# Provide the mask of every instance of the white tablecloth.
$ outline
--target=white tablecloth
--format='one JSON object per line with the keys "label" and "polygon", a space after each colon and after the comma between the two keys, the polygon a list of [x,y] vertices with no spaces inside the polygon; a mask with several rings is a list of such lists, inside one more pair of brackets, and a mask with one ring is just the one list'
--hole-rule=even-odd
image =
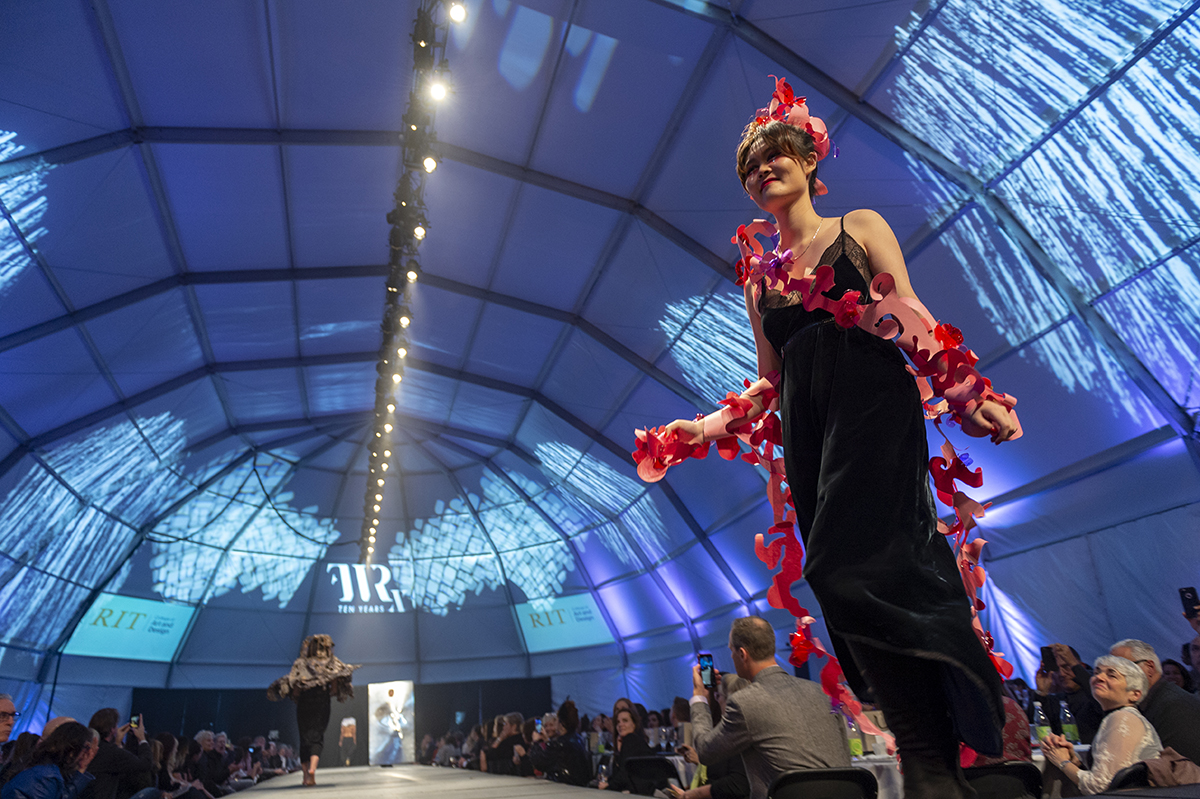
{"label": "white tablecloth", "polygon": [[[875,775],[879,788],[878,799],[903,799],[904,795],[902,777],[897,759],[893,756],[881,755],[867,755],[860,758],[852,758],[852,766],[867,769]],[[1041,770],[1045,771],[1045,758],[1036,747],[1033,753],[1033,762]],[[1075,750],[1082,755],[1091,748],[1086,745],[1077,745]]]}

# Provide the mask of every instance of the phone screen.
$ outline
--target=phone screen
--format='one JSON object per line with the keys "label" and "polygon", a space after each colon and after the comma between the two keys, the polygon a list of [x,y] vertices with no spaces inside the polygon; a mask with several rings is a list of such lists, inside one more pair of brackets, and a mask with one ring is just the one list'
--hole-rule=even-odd
{"label": "phone screen", "polygon": [[704,687],[711,690],[713,687],[713,661],[711,653],[701,653],[698,658],[701,680]]}
{"label": "phone screen", "polygon": [[1041,648],[1042,668],[1047,673],[1052,673],[1058,669],[1057,660],[1052,647],[1045,646]]}
{"label": "phone screen", "polygon": [[133,715],[129,722],[129,726],[134,729],[139,727],[139,715]]}
{"label": "phone screen", "polygon": [[1200,615],[1200,598],[1198,598],[1197,589],[1194,587],[1179,588],[1179,591],[1185,616],[1190,619]]}
{"label": "phone screen", "polygon": [[541,719],[538,719],[535,724],[535,728],[538,733],[541,733],[543,730],[543,723]]}

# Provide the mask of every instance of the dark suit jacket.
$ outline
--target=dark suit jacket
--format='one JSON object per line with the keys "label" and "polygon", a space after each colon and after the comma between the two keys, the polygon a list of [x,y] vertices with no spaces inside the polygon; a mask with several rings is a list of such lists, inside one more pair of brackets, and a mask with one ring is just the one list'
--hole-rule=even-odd
{"label": "dark suit jacket", "polygon": [[139,742],[136,755],[118,745],[102,740],[97,753],[87,768],[87,772],[93,774],[96,778],[85,791],[83,799],[127,799],[140,790],[151,786],[153,782],[152,775],[151,750],[148,742]]}
{"label": "dark suit jacket", "polygon": [[1200,696],[1188,693],[1178,686],[1161,677],[1139,704],[1138,708],[1159,734],[1163,746],[1172,748],[1180,754],[1200,765]]}
{"label": "dark suit jacket", "polygon": [[691,704],[694,746],[702,763],[711,764],[741,754],[753,799],[764,799],[772,782],[785,771],[804,768],[850,768],[850,755],[845,726],[840,717],[830,712],[830,701],[817,683],[793,677],[776,665],[760,672],[749,686],[729,696],[722,721],[714,727],[707,702]]}

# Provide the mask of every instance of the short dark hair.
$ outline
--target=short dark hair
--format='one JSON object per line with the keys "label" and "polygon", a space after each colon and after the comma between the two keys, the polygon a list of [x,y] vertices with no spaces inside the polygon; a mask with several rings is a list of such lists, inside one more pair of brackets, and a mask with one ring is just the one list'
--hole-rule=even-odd
{"label": "short dark hair", "polygon": [[758,616],[751,616],[736,619],[733,623],[730,634],[730,647],[735,650],[743,647],[750,659],[754,661],[763,661],[773,658],[776,650],[774,630],[766,620]]}
{"label": "short dark hair", "polygon": [[[807,130],[780,120],[773,120],[762,125],[752,121],[743,132],[743,136],[736,152],[737,171],[740,182],[744,188],[749,172],[747,164],[752,150],[761,145],[778,151],[799,161],[803,161],[816,152],[815,140]],[[808,179],[810,198],[814,197],[816,190],[817,171],[815,167]]]}
{"label": "short dark hair", "polygon": [[88,726],[97,731],[102,739],[107,739],[111,733],[118,725],[121,716],[116,708],[102,708],[94,713],[89,722]]}
{"label": "short dark hair", "polygon": [[559,723],[567,734],[572,734],[576,732],[579,726],[580,721],[577,709],[575,704],[572,700],[568,699],[560,705],[557,716]]}
{"label": "short dark hair", "polygon": [[683,697],[676,696],[673,701],[672,711],[679,722],[690,722],[690,705],[688,700]]}

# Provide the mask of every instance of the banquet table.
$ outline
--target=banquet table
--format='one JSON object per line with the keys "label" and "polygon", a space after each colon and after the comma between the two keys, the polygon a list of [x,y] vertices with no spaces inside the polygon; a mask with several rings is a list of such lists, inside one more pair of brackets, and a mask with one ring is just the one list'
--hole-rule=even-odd
{"label": "banquet table", "polygon": [[[879,788],[878,799],[904,799],[902,776],[895,756],[871,754],[852,758],[852,766],[871,771],[876,778]],[[1045,757],[1035,748],[1032,758],[1034,764],[1044,772],[1046,767]],[[1091,749],[1089,745],[1076,745],[1075,748],[1081,755]]]}

